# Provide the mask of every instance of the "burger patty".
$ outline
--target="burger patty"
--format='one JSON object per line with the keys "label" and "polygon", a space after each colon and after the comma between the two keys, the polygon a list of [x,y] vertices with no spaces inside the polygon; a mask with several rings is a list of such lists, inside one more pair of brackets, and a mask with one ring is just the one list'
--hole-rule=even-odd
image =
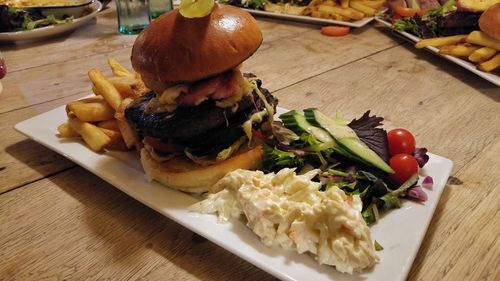
{"label": "burger patty", "polygon": [[[150,100],[156,96],[155,92],[151,92],[131,102],[125,111],[125,116],[129,122],[137,131],[142,137],[149,136],[159,139],[163,142],[181,145],[196,150],[218,150],[228,147],[245,133],[240,126],[254,113],[265,109],[265,105],[255,92],[250,95],[244,96],[238,104],[237,110],[234,113],[230,107],[224,108],[217,107],[214,100],[208,100],[197,106],[179,106],[174,112],[168,113],[152,113],[144,112]],[[277,100],[265,89],[260,87],[261,83],[257,80],[259,88],[271,105],[276,106]]]}

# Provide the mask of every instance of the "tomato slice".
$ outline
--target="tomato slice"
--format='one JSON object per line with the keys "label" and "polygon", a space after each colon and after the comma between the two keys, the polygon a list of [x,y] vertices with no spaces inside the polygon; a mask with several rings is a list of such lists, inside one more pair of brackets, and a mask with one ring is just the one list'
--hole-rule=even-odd
{"label": "tomato slice", "polygon": [[350,28],[349,27],[333,26],[325,26],[320,29],[321,34],[328,36],[344,36],[348,34],[350,30]]}
{"label": "tomato slice", "polygon": [[252,128],[252,132],[253,136],[254,136],[262,141],[264,141],[264,143],[267,139],[267,137],[261,132],[257,130],[253,129]]}
{"label": "tomato slice", "polygon": [[400,6],[398,6],[395,8],[395,12],[403,17],[412,17],[416,15],[417,13],[419,16],[423,16],[425,12],[424,10],[420,9],[412,8],[408,8]]}

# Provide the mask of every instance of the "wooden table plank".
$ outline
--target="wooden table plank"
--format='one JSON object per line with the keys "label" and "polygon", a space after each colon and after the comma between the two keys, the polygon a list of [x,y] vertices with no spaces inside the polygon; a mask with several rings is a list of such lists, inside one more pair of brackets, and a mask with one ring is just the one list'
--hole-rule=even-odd
{"label": "wooden table plank", "polygon": [[68,168],[76,165],[62,156],[50,150],[31,140],[14,130],[14,125],[19,122],[49,110],[57,106],[62,102],[68,102],[74,98],[68,97],[65,99],[59,100],[37,105],[37,106],[2,114],[0,116],[0,130],[2,133],[0,140],[0,146],[1,150],[0,157],[0,194],[12,189],[40,179]]}
{"label": "wooden table plank", "polygon": [[[110,7],[99,13],[96,19],[71,33],[47,40],[7,45],[2,46],[2,52],[7,59],[7,65],[10,73],[30,68],[65,62],[71,62],[82,58],[86,58],[98,54],[104,54],[123,49],[130,49],[135,41],[136,35],[118,35],[117,28],[117,23],[114,3],[112,2]],[[305,32],[309,32],[313,28],[318,27],[313,25],[291,23],[289,24],[284,24],[280,21],[268,19],[259,19],[259,25],[267,42],[278,40],[289,37],[296,37]],[[46,50],[51,50],[47,54]]]}
{"label": "wooden table plank", "polygon": [[114,279],[167,278],[174,280],[274,280],[271,276],[239,258],[164,217],[93,176],[81,168],[77,167],[50,178],[44,179],[4,194],[0,198],[0,208],[3,212],[0,216],[0,257],[0,277],[14,280],[66,279],[81,280]]}
{"label": "wooden table plank", "polygon": [[[252,72],[263,78],[266,87],[272,90],[279,89],[329,70],[362,58],[369,55],[389,48],[398,44],[378,31],[370,28],[361,33],[339,39],[333,39],[322,35],[316,30],[310,30],[302,35],[299,40],[296,36],[291,36],[277,40],[265,40],[260,49],[248,60],[244,63],[243,70],[247,72]],[[3,81],[4,89],[0,106],[0,113],[30,106],[71,95],[83,95],[90,92],[90,86],[87,76],[87,72],[92,66],[107,71],[106,57],[114,57],[131,69],[130,64],[130,47],[109,52],[38,67],[26,69],[9,73]],[[282,26],[275,26],[273,32],[280,33]],[[10,59],[10,52],[4,55],[8,63]],[[28,84],[25,77],[31,77]],[[282,27],[286,30],[290,27]]]}
{"label": "wooden table plank", "polygon": [[[385,117],[387,127],[404,127],[410,129],[416,136],[418,144],[426,147],[432,152],[453,159],[456,171],[468,163],[471,159],[500,136],[500,103],[495,101],[500,99],[500,89],[476,77],[471,77],[469,73],[461,69],[451,69],[449,74],[439,67],[435,67],[427,61],[414,59],[415,54],[403,46],[401,46],[374,55],[315,77],[303,82],[276,92],[282,107],[291,108],[317,107],[333,115],[337,110],[350,120],[371,109],[373,114]],[[428,59],[433,62],[442,63],[431,55]],[[482,87],[482,93],[475,91],[476,87]],[[446,86],[435,87],[441,84]]]}
{"label": "wooden table plank", "polygon": [[[9,67],[0,105],[0,149],[0,226],[0,279],[162,279],[166,277],[177,280],[272,280],[271,276],[149,209],[62,157],[13,131],[13,124],[91,92],[86,73],[91,66],[107,69],[105,60],[110,54],[129,67],[130,48],[135,36],[116,36],[116,22],[113,9],[100,14],[97,21],[69,35],[44,42],[26,45],[1,46]],[[409,280],[496,280],[500,278],[499,211],[498,179],[500,163],[497,156],[500,152],[500,89],[463,69],[440,58],[419,50],[394,38],[387,29],[369,28],[353,30],[349,36],[338,38],[322,37],[315,26],[258,19],[265,38],[260,50],[244,64],[244,70],[258,74],[280,100],[280,105],[287,108],[318,107],[332,115],[338,108],[347,118],[358,117],[367,109],[386,118],[387,127],[402,126],[414,132],[420,145],[424,145],[432,152],[451,158],[455,163],[450,183],[445,190],[409,276]]]}
{"label": "wooden table plank", "polygon": [[459,184],[447,185],[423,243],[409,276],[411,280],[497,280],[500,275],[500,245],[497,237],[500,232],[500,198],[498,176],[500,165],[500,137],[495,142],[487,147],[456,174]]}

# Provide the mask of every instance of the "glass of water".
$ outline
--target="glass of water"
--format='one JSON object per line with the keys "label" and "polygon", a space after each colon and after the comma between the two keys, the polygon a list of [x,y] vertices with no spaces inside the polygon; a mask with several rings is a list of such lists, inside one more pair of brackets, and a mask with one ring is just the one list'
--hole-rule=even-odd
{"label": "glass of water", "polygon": [[172,0],[149,0],[150,8],[150,14],[151,20],[155,19],[156,18],[162,14],[173,9],[173,5]]}
{"label": "glass of water", "polygon": [[145,28],[150,22],[149,5],[150,5],[149,0],[115,0],[117,12],[118,20],[118,31],[123,34],[137,34]]}

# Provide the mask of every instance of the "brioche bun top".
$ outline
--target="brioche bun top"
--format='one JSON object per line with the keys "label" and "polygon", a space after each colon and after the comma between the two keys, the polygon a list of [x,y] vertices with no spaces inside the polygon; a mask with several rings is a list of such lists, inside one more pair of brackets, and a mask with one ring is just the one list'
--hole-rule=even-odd
{"label": "brioche bun top", "polygon": [[499,3],[492,6],[485,11],[484,11],[479,20],[479,24],[481,31],[482,31],[491,37],[497,40],[500,40],[500,3]]}
{"label": "brioche bun top", "polygon": [[258,48],[262,42],[262,35],[256,20],[248,13],[239,8],[227,5],[215,4],[213,10],[208,16],[201,18],[184,18],[176,9],[165,14],[151,22],[149,26],[140,33],[133,46],[131,58],[133,68],[147,81],[170,84],[195,81],[215,75],[236,67],[253,54]]}

